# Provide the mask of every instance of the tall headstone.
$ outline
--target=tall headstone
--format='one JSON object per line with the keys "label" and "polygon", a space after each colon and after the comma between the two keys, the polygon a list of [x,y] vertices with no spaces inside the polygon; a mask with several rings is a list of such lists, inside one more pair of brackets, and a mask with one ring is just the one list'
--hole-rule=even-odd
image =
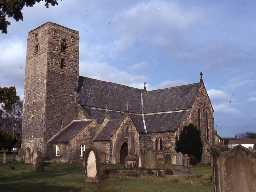
{"label": "tall headstone", "polygon": [[101,179],[102,175],[102,171],[100,167],[100,163],[99,156],[96,150],[96,149],[89,148],[85,151],[84,160],[85,160],[84,165],[86,178],[86,182],[97,182]]}
{"label": "tall headstone", "polygon": [[93,151],[92,150],[89,154],[87,161],[87,168],[86,166],[87,172],[87,177],[93,179],[95,179],[97,175],[96,161],[96,157]]}

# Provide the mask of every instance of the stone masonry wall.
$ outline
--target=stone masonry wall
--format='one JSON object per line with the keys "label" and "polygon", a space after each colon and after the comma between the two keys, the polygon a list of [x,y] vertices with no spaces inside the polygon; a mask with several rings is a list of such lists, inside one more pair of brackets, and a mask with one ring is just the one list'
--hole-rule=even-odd
{"label": "stone masonry wall", "polygon": [[164,133],[155,133],[148,135],[141,135],[140,139],[141,147],[142,167],[145,168],[167,168],[169,165],[177,163],[176,162],[175,139],[175,133],[171,132],[168,132]]}
{"label": "stone masonry wall", "polygon": [[[78,134],[67,143],[57,143],[51,146],[53,152],[54,152],[51,158],[51,159],[55,159],[59,161],[66,162],[78,161],[82,158],[80,156],[81,152],[80,149],[80,145],[85,145],[85,150],[92,147],[93,145],[93,139],[95,135],[95,133],[97,129],[97,124],[95,121],[91,121],[93,122],[91,123],[86,127]],[[60,149],[60,156],[58,157],[56,157],[55,152],[55,148],[57,144]]]}
{"label": "stone masonry wall", "polygon": [[63,127],[76,117],[76,95],[79,73],[79,36],[78,32],[53,23],[46,23],[31,31],[28,36],[27,45],[27,59],[25,76],[24,95],[23,121],[22,130],[23,144],[24,146],[26,141],[40,138],[43,146],[42,149],[44,153],[47,149],[46,142]]}
{"label": "stone masonry wall", "polygon": [[[79,74],[79,37],[78,32],[62,27],[50,25],[48,35],[49,33],[48,43],[47,68],[46,91],[46,124],[46,139],[48,140],[62,128],[76,118],[77,114],[77,105],[76,101],[77,95],[77,90]],[[62,44],[65,43],[65,50],[62,50]]]}
{"label": "stone masonry wall", "polygon": [[[203,163],[210,163],[211,159],[211,156],[209,150],[214,141],[214,118],[213,114],[214,112],[211,103],[204,85],[202,81],[201,84],[199,91],[199,96],[198,96],[196,101],[193,106],[189,118],[184,121],[183,126],[191,123],[195,125],[199,128],[200,128],[201,133],[201,137],[203,145],[203,149],[202,160]],[[200,122],[199,124],[199,120],[200,118]]]}

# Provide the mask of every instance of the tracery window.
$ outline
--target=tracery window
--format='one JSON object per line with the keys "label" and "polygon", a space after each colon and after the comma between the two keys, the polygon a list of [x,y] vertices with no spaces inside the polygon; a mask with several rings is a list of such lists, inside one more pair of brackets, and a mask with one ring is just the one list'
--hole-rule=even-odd
{"label": "tracery window", "polygon": [[206,130],[206,137],[208,141],[209,139],[209,123],[208,114],[206,110],[205,113],[205,121],[206,125],[205,130],[206,128],[205,132]]}
{"label": "tracery window", "polygon": [[158,151],[162,151],[163,149],[163,142],[162,138],[156,138],[155,143],[155,150]]}
{"label": "tracery window", "polygon": [[159,150],[162,151],[163,149],[163,142],[162,138],[160,138],[159,143]]}
{"label": "tracery window", "polygon": [[201,126],[201,111],[202,110],[198,109],[198,127],[200,130]]}
{"label": "tracery window", "polygon": [[155,143],[155,149],[157,152],[158,148],[158,138],[156,138]]}

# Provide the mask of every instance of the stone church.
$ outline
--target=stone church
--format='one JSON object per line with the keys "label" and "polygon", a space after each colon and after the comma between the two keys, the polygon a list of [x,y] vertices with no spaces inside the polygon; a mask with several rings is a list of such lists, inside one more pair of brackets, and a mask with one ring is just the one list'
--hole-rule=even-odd
{"label": "stone church", "polygon": [[201,137],[203,144],[203,162],[210,162],[211,158],[208,150],[214,141],[214,125],[213,108],[205,87],[202,76],[198,82],[191,84],[150,91],[145,88],[140,89],[105,81],[79,76],[79,32],[51,22],[48,22],[29,32],[27,42],[27,53],[26,62],[22,132],[22,149],[25,162],[30,163],[34,153],[40,153],[46,159],[65,161],[78,161],[83,158],[84,153],[88,148],[97,151],[100,163],[121,164],[135,167],[156,168],[168,162],[175,165],[177,161],[177,154],[175,150],[175,143],[184,126],[191,123],[197,126],[201,131]]}

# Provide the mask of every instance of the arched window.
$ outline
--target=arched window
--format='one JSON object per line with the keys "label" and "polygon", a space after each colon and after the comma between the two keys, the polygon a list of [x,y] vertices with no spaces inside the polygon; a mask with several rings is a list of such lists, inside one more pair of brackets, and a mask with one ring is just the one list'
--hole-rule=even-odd
{"label": "arched window", "polygon": [[61,42],[61,52],[65,52],[66,48],[67,48],[66,39],[62,39]]}
{"label": "arched window", "polygon": [[156,138],[155,143],[155,149],[157,152],[158,148],[158,138]]}
{"label": "arched window", "polygon": [[35,42],[34,50],[34,54],[37,54],[39,51],[39,46],[38,35],[36,32],[34,35],[34,44]]}
{"label": "arched window", "polygon": [[39,51],[39,44],[37,42],[34,48],[34,54],[37,54]]}
{"label": "arched window", "polygon": [[162,151],[163,149],[163,143],[162,138],[160,138],[159,145],[159,150]]}
{"label": "arched window", "polygon": [[56,145],[56,150],[55,154],[56,152],[56,157],[59,157],[60,155],[60,149],[59,145]]}
{"label": "arched window", "polygon": [[201,126],[201,111],[202,110],[198,109],[198,127],[200,130]]}
{"label": "arched window", "polygon": [[65,59],[63,58],[62,57],[60,63],[60,67],[62,70],[65,66]]}
{"label": "arched window", "polygon": [[80,156],[81,158],[84,157],[84,153],[86,149],[84,144],[80,145]]}

